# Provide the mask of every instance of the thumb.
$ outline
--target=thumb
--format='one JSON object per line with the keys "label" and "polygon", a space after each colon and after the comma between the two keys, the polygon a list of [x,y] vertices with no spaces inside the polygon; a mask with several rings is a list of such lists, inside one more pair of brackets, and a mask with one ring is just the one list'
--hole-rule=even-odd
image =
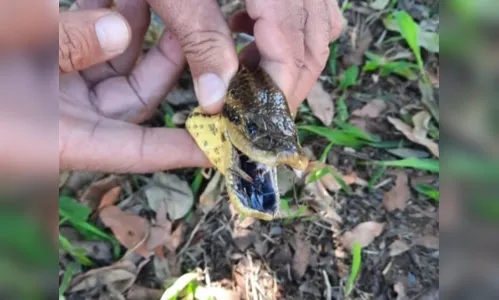
{"label": "thumb", "polygon": [[124,17],[117,13],[106,9],[101,9],[97,10],[73,11],[62,12],[60,15],[59,28],[59,70],[64,73],[69,72],[78,71],[113,58],[125,51],[129,44],[131,39],[131,32],[130,27]]}

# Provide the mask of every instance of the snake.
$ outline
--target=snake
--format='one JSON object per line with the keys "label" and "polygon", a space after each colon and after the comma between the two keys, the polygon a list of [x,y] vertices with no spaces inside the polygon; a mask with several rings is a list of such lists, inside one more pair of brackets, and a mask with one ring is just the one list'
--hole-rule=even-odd
{"label": "snake", "polygon": [[266,221],[270,221],[277,217],[280,207],[280,197],[277,174],[277,166],[283,166],[302,171],[307,168],[309,160],[299,142],[297,129],[285,95],[268,73],[260,67],[252,68],[240,64],[236,73],[229,83],[221,112],[217,114],[205,114],[200,106],[195,107],[188,116],[185,123],[185,127],[210,162],[225,178],[225,185],[229,200],[237,212],[243,215]]}

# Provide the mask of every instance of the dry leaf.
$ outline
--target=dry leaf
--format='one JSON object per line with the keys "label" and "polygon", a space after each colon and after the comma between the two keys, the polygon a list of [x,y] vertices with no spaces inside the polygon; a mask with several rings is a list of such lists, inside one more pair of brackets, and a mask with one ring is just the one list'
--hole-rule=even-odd
{"label": "dry leaf", "polygon": [[373,118],[377,118],[387,107],[387,105],[385,101],[379,99],[375,99],[369,102],[360,109],[355,110],[352,112],[352,116],[362,117]]}
{"label": "dry leaf", "polygon": [[344,54],[342,59],[343,63],[346,67],[353,65],[362,65],[364,60],[364,53],[369,47],[373,39],[373,37],[370,30],[363,30],[359,32],[360,27],[354,27],[348,32],[350,43],[348,46],[348,51]]}
{"label": "dry leaf", "polygon": [[224,179],[221,175],[221,173],[217,171],[211,179],[203,192],[200,196],[199,201],[199,205],[202,211],[206,213],[215,205],[220,194],[223,188]]}
{"label": "dry leaf", "polygon": [[61,188],[67,181],[71,174],[71,172],[69,171],[61,171],[59,175],[59,188]]}
{"label": "dry leaf", "polygon": [[160,299],[164,292],[164,290],[147,288],[142,286],[137,285],[133,285],[129,290],[127,293],[126,298],[128,300],[155,300]]}
{"label": "dry leaf", "polygon": [[130,261],[126,260],[122,260],[112,265],[91,270],[83,274],[79,274],[72,279],[68,292],[72,293],[82,291],[90,291],[96,288],[100,288],[109,285],[114,289],[120,292],[126,291],[134,282],[139,271],[135,265]]}
{"label": "dry leaf", "polygon": [[160,207],[160,203],[164,202],[166,209],[171,220],[177,220],[185,216],[190,210],[193,204],[194,199],[192,191],[186,181],[181,180],[177,175],[159,172],[153,175],[153,179],[154,183],[147,186],[144,191],[149,205],[153,210],[157,211]]}
{"label": "dry leaf", "polygon": [[294,236],[296,247],[292,262],[292,268],[295,279],[299,279],[303,277],[309,264],[310,250],[309,243],[305,241],[300,238],[298,233],[295,233],[295,236]]}
{"label": "dry leaf", "polygon": [[417,238],[414,242],[415,244],[423,246],[427,248],[434,249],[439,249],[439,238],[435,236],[427,235]]}
{"label": "dry leaf", "polygon": [[401,254],[405,252],[410,249],[409,245],[407,245],[404,241],[400,240],[396,240],[389,246],[390,250],[390,256],[396,256]]}
{"label": "dry leaf", "polygon": [[370,244],[373,240],[381,234],[384,228],[385,223],[380,223],[373,221],[368,221],[359,224],[350,231],[345,232],[340,238],[342,245],[346,248],[351,251],[355,242],[359,242],[361,247],[365,247]]}
{"label": "dry leaf", "polygon": [[426,128],[431,116],[427,111],[423,111],[413,116],[413,122],[415,125],[415,129],[405,123],[401,120],[396,118],[388,117],[387,118],[390,123],[395,126],[395,128],[406,136],[410,140],[415,143],[422,145],[429,149],[431,153],[437,157],[439,157],[439,145],[432,140],[427,137],[427,129]]}
{"label": "dry leaf", "polygon": [[332,122],[334,117],[334,104],[332,100],[331,95],[325,91],[321,82],[317,81],[313,88],[310,91],[307,97],[307,102],[312,112],[325,126],[329,126]]}
{"label": "dry leaf", "polygon": [[386,192],[383,196],[383,204],[386,210],[390,212],[394,210],[398,209],[402,211],[406,208],[407,202],[410,197],[410,191],[409,187],[407,174],[402,170],[398,170],[396,173],[396,178],[395,185],[390,191]]}
{"label": "dry leaf", "polygon": [[120,193],[121,193],[121,186],[115,186],[103,195],[100,202],[98,209],[100,210],[107,206],[113,205],[118,201]]}
{"label": "dry leaf", "polygon": [[72,171],[64,186],[74,191],[79,191],[85,186],[89,184],[99,176],[99,174],[93,172],[77,171]]}
{"label": "dry leaf", "polygon": [[180,223],[172,233],[172,223],[167,219],[166,214],[166,208],[163,202],[161,205],[156,214],[156,224],[150,228],[150,234],[145,245],[147,252],[155,249],[160,253],[156,255],[163,257],[162,251],[162,247],[165,246],[169,252],[168,251],[168,255],[174,254],[177,248],[183,241],[184,223]]}
{"label": "dry leaf", "polygon": [[112,230],[113,233],[119,242],[128,249],[138,248],[134,251],[144,257],[148,257],[152,254],[144,247],[142,245],[149,234],[149,223],[145,219],[135,215],[129,214],[131,213],[121,211],[117,206],[107,206],[100,211],[99,215],[103,223]]}
{"label": "dry leaf", "polygon": [[99,207],[102,198],[107,192],[116,187],[120,185],[122,180],[120,176],[112,175],[107,177],[106,177],[95,182],[90,185],[79,198],[80,202],[90,207],[93,211]]}
{"label": "dry leaf", "polygon": [[177,112],[172,116],[172,120],[175,125],[181,125],[185,124],[185,122],[189,114],[189,111],[179,111],[181,112]]}

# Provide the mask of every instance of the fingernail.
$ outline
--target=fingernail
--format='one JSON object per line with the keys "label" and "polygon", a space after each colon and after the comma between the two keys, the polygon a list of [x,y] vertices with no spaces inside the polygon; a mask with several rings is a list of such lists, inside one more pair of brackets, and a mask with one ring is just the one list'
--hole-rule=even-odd
{"label": "fingernail", "polygon": [[195,87],[196,93],[201,106],[205,107],[210,106],[222,100],[226,92],[227,87],[223,80],[216,74],[212,73],[205,73],[200,76],[195,83]]}
{"label": "fingernail", "polygon": [[109,54],[113,54],[123,52],[127,47],[130,39],[129,35],[129,31],[127,26],[123,19],[119,16],[115,14],[111,14],[103,17],[98,20],[95,25],[95,29],[98,40],[102,49]]}

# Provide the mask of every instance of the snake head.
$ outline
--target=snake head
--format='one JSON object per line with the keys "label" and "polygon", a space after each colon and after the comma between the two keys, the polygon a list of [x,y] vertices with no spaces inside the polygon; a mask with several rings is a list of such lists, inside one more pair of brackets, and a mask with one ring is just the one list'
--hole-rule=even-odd
{"label": "snake head", "polygon": [[249,71],[243,65],[230,84],[222,113],[229,138],[235,147],[254,161],[270,166],[285,165],[300,170],[306,169],[308,160],[301,147],[298,140],[297,130],[284,94],[264,71],[260,69]]}

